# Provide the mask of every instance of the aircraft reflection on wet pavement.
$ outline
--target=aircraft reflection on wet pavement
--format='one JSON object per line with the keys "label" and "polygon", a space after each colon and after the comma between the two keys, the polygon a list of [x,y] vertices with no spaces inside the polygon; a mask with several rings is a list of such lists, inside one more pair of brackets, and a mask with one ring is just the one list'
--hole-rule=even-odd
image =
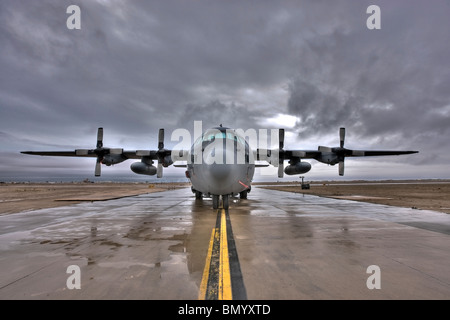
{"label": "aircraft reflection on wet pavement", "polygon": [[[249,199],[232,199],[229,210],[217,210],[217,215],[210,210],[210,199],[195,199],[187,188],[99,202],[89,202],[63,207],[0,216],[0,299],[220,299],[427,299],[446,299],[450,297],[449,253],[450,219],[445,213],[394,207],[271,190],[255,187]],[[66,272],[69,265],[79,265],[81,272],[81,290],[68,290],[65,283],[69,276]],[[381,273],[381,290],[371,290],[365,285],[368,279],[367,268],[372,265],[380,266]],[[221,298],[218,291],[222,288]]]}

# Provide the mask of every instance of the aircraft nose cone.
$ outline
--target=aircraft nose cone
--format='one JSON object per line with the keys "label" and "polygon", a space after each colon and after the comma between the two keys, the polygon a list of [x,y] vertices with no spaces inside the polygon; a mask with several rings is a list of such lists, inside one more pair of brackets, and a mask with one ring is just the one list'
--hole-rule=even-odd
{"label": "aircraft nose cone", "polygon": [[222,164],[212,164],[210,169],[210,173],[212,177],[218,180],[222,180],[229,176],[231,170],[230,165]]}

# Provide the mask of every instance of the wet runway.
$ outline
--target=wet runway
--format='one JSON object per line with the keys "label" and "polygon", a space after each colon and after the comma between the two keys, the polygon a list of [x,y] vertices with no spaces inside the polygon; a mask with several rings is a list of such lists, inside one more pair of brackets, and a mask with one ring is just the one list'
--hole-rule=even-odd
{"label": "wet runway", "polygon": [[[101,202],[95,202],[0,216],[0,299],[193,299],[205,298],[216,299],[219,295],[201,295],[202,285],[214,288],[213,265],[214,256],[218,256],[217,269],[228,271],[232,299],[450,299],[450,216],[443,213],[402,208],[269,190],[254,187],[247,200],[234,199],[227,214],[213,209],[211,199],[196,200],[189,188]],[[224,269],[223,255],[230,258]],[[68,271],[69,266],[79,267],[78,271]],[[215,255],[213,242],[220,247]],[[68,289],[78,283],[81,289]],[[377,266],[379,271],[371,271],[370,266]],[[380,288],[371,289],[376,283]]]}

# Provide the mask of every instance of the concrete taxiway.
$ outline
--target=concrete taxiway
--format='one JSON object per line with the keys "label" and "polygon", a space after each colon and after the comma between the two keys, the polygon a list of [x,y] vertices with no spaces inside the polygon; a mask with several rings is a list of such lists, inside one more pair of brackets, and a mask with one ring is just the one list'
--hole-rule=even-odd
{"label": "concrete taxiway", "polygon": [[[215,299],[220,297],[242,299],[450,299],[450,216],[439,212],[409,209],[270,190],[254,187],[247,200],[232,200],[228,212],[213,210],[211,199],[196,200],[189,188],[106,201],[93,202],[55,208],[24,212],[0,217],[0,299]],[[214,292],[222,287],[230,287],[228,293],[222,296]],[[75,284],[79,274],[80,289],[68,289]],[[79,267],[79,272],[68,270],[69,265]],[[380,285],[380,289],[369,289],[374,284]]]}

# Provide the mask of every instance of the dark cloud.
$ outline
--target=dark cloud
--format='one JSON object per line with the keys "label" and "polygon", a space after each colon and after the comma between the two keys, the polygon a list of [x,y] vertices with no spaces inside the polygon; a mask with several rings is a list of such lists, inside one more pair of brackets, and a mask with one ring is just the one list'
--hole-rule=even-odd
{"label": "dark cloud", "polygon": [[189,104],[183,109],[182,116],[177,125],[179,128],[186,124],[192,124],[196,121],[202,121],[202,125],[204,129],[212,127],[216,127],[221,124],[225,127],[246,129],[250,123],[256,123],[256,120],[259,115],[248,109],[244,106],[239,106],[234,103],[226,104],[219,101],[212,101],[205,105],[197,105]]}
{"label": "dark cloud", "polygon": [[450,91],[444,89],[450,81],[450,66],[447,58],[450,53],[450,46],[447,40],[450,35],[450,22],[445,17],[450,11],[448,2],[434,2],[427,4],[416,2],[401,2],[391,6],[384,2],[380,4],[382,11],[382,29],[373,31],[363,28],[337,28],[330,32],[305,39],[305,45],[300,49],[303,63],[298,66],[299,73],[290,81],[288,107],[289,112],[300,117],[300,135],[304,136],[330,133],[335,127],[344,126],[357,133],[358,139],[369,140],[377,137],[376,142],[382,142],[385,146],[421,150],[423,154],[418,160],[437,161],[449,158],[447,153],[442,154],[441,146],[446,144],[446,137],[450,132],[449,120]]}
{"label": "dark cloud", "polygon": [[4,133],[0,148],[9,152],[30,149],[90,147],[95,145],[96,127],[105,127],[105,144],[133,149],[155,148],[158,128],[165,127],[168,133],[176,128],[192,129],[194,120],[204,120],[204,128],[222,123],[227,126],[241,128],[257,128],[269,122],[263,120],[287,114],[300,118],[293,132],[299,137],[297,146],[335,141],[339,126],[346,126],[353,143],[367,147],[419,149],[421,154],[411,159],[417,163],[448,163],[450,154],[441,147],[448,144],[450,108],[449,25],[450,5],[445,1],[422,2],[416,1],[377,1],[382,13],[381,30],[368,30],[366,9],[371,1],[224,1],[78,1],[81,11],[81,30],[68,30],[66,9],[73,1],[1,1],[0,6],[0,124]]}

